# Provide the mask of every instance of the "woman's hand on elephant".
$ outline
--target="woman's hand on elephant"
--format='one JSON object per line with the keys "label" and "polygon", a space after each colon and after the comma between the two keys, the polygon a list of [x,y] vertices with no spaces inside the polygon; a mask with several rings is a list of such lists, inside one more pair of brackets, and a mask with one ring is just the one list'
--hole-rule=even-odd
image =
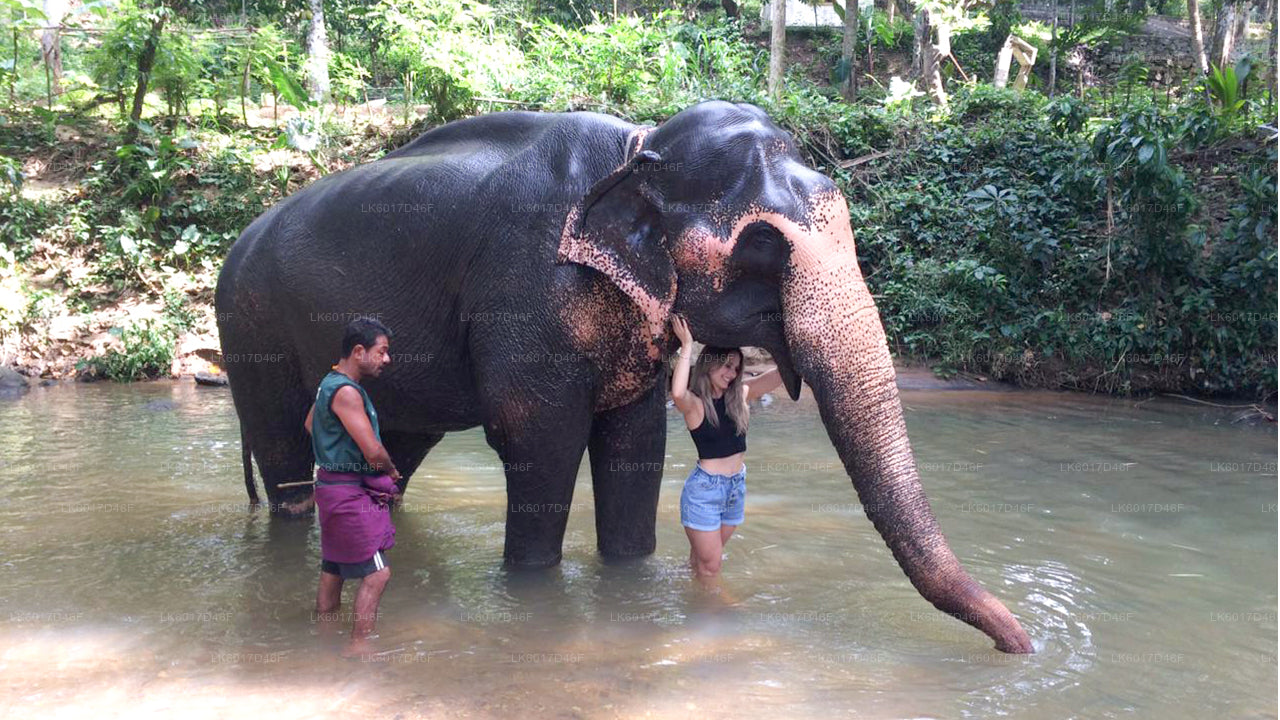
{"label": "woman's hand on elephant", "polygon": [[693,339],[687,323],[682,316],[673,314],[671,318],[671,323],[673,330],[684,348],[692,347]]}

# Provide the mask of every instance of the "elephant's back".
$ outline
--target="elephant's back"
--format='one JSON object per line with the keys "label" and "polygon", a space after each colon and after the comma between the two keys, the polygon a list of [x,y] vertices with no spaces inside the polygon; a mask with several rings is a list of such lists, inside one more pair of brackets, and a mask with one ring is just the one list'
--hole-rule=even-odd
{"label": "elephant's back", "polygon": [[570,205],[579,200],[594,181],[608,174],[625,152],[626,137],[635,127],[617,118],[595,113],[542,113],[514,111],[469,118],[435,128],[380,159],[324,177],[276,204],[250,225],[229,251],[219,282],[218,297],[238,295],[248,286],[270,293],[282,303],[312,306],[332,283],[385,282],[404,288],[411,285],[449,307],[479,262],[493,263],[496,252],[511,270],[554,261],[554,242]]}

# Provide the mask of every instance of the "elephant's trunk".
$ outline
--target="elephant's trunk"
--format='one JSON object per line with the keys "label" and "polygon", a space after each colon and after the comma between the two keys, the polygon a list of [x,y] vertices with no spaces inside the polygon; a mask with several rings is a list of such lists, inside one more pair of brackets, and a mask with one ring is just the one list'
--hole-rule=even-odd
{"label": "elephant's trunk", "polygon": [[1007,608],[966,573],[944,539],[923,491],[909,442],[895,380],[895,374],[879,315],[858,267],[844,197],[837,191],[821,201],[815,224],[790,228],[792,259],[783,294],[787,341],[798,370],[814,391],[825,427],[855,487],[865,511],[915,588],[935,607],[983,631],[995,640],[997,650],[1014,653],[1034,652],[1029,637]]}

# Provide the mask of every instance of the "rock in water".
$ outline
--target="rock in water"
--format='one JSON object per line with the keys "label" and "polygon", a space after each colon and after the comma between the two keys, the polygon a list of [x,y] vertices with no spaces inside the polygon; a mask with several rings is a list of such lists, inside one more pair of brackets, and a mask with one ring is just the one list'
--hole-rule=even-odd
{"label": "rock in water", "polygon": [[227,375],[220,373],[215,373],[199,372],[194,375],[195,382],[200,385],[213,386],[225,386],[228,384]]}
{"label": "rock in water", "polygon": [[0,396],[17,396],[23,394],[29,389],[29,382],[27,378],[13,369],[8,367],[0,367]]}

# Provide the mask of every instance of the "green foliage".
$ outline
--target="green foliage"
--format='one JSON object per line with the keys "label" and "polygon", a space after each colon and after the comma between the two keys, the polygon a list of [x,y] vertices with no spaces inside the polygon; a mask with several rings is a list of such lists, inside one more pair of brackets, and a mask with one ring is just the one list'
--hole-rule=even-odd
{"label": "green foliage", "polygon": [[279,98],[291,105],[298,108],[308,108],[313,104],[301,82],[295,74],[287,68],[286,64],[272,57],[264,58],[264,66],[272,84]]}
{"label": "green foliage", "polygon": [[609,24],[599,21],[574,30],[545,21],[527,24],[526,47],[527,78],[516,91],[516,95],[551,110],[590,108],[644,118],[673,113],[696,98],[713,96],[748,100],[759,96],[758,81],[766,60],[761,52],[742,42],[737,24],[730,21],[684,22],[676,12],[664,12],[648,19],[627,16]]}
{"label": "green foliage", "polygon": [[80,362],[77,369],[86,370],[95,376],[122,382],[151,378],[167,375],[171,366],[177,334],[176,326],[165,320],[148,319],[120,327],[110,328],[110,334],[120,339],[123,346],[119,349],[111,349],[101,356],[96,356]]}
{"label": "green foliage", "polygon": [[906,51],[912,48],[914,40],[914,30],[912,24],[901,15],[895,15],[891,20],[886,12],[871,7],[865,15],[869,21],[868,26],[871,31],[873,46],[879,49],[889,51]]}
{"label": "green foliage", "polygon": [[1071,95],[1062,95],[1049,102],[1046,106],[1049,121],[1056,134],[1063,136],[1080,132],[1085,126],[1089,118],[1088,106],[1082,101]]}
{"label": "green foliage", "polygon": [[53,219],[54,209],[47,204],[25,199],[17,193],[0,196],[0,246],[6,247],[17,261],[24,260],[30,255],[34,241],[43,233]]}
{"label": "green foliage", "polygon": [[1104,44],[1117,43],[1129,36],[1140,32],[1145,22],[1144,17],[1124,13],[1112,14],[1098,13],[1085,15],[1073,25],[1059,27],[1057,46],[1061,52],[1079,46],[1094,48]]}
{"label": "green foliage", "polygon": [[1023,20],[1016,0],[992,0],[991,7],[988,13],[990,24],[987,31],[987,43],[989,47],[998,48],[1002,45],[1013,29]]}
{"label": "green foliage", "polygon": [[[1276,265],[1274,149],[1256,155],[1241,177],[1231,205],[1213,208],[1172,156],[1185,142],[1179,115],[1147,107],[1124,113],[1098,128],[1088,149],[1074,139],[1083,130],[1082,109],[1017,97],[980,86],[956,94],[952,115],[912,136],[906,152],[878,162],[875,185],[847,184],[863,269],[873,289],[891,342],[899,354],[932,361],[944,374],[965,370],[1023,382],[1119,392],[1156,388],[1265,394],[1275,392],[1275,269]],[[1199,219],[1226,213],[1232,218],[1212,240]],[[1108,194],[1115,228],[1107,231]]]}
{"label": "green foliage", "polygon": [[1244,106],[1243,89],[1251,69],[1248,58],[1242,58],[1235,67],[1224,65],[1220,67],[1210,67],[1211,73],[1206,80],[1218,113],[1227,122],[1233,121]]}
{"label": "green foliage", "polygon": [[959,121],[991,120],[1011,120],[1015,117],[1033,117],[1041,115],[1045,99],[1037,93],[1021,92],[1008,87],[999,88],[984,83],[968,87],[958,88],[952,99],[953,107],[951,112]]}
{"label": "green foliage", "polygon": [[[124,183],[123,198],[130,203],[155,205],[167,199],[172,191],[176,174],[190,167],[189,151],[199,145],[190,137],[175,137],[165,134],[160,134],[148,123],[139,121],[139,142],[120,146],[116,151],[118,162],[114,170],[119,180]],[[157,208],[149,220],[154,220],[159,212]]]}
{"label": "green foliage", "polygon": [[[151,33],[152,24],[160,15],[169,12],[164,8],[148,8],[140,6],[133,0],[121,0],[118,10],[100,43],[88,53],[87,63],[90,74],[99,89],[116,96],[121,117],[126,114],[128,100],[132,98],[138,79],[137,62]],[[171,114],[175,114],[195,88],[200,76],[200,52],[186,35],[188,31],[177,19],[171,17],[164,26],[157,45],[150,86],[159,90],[166,100]]]}
{"label": "green foliage", "polygon": [[342,103],[352,103],[359,102],[362,98],[362,93],[366,84],[370,78],[370,73],[362,65],[359,59],[340,52],[333,52],[330,59],[329,70],[332,96],[335,101]]}
{"label": "green foliage", "polygon": [[489,5],[468,0],[383,0],[369,13],[376,31],[383,38],[385,59],[390,69],[400,76],[415,73],[415,85],[423,91],[422,97],[430,103],[434,117],[441,121],[454,120],[477,110],[479,96],[499,94],[519,76],[519,54],[503,33],[497,32],[495,13]]}
{"label": "green foliage", "polygon": [[0,156],[0,182],[0,187],[5,195],[12,195],[20,193],[23,185],[24,177],[20,164],[15,159],[5,156]]}

